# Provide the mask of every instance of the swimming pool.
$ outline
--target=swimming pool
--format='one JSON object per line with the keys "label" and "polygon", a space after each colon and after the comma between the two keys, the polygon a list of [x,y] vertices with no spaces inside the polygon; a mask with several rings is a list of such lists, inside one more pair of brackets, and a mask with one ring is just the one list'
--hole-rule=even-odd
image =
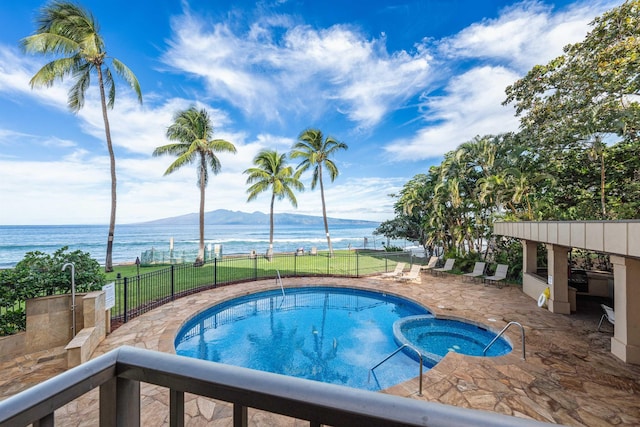
{"label": "swimming pool", "polygon": [[432,364],[436,364],[449,352],[455,352],[467,355],[492,357],[505,355],[512,351],[512,346],[502,337],[498,338],[484,354],[484,350],[491,341],[496,337],[495,333],[483,327],[471,323],[448,319],[437,319],[432,316],[419,316],[406,317],[395,322],[393,326],[394,336],[400,345],[409,344],[416,348]]}
{"label": "swimming pool", "polygon": [[369,370],[398,347],[392,335],[393,322],[407,316],[430,314],[427,309],[409,300],[382,293],[357,289],[324,287],[287,288],[284,298],[280,290],[267,291],[241,297],[217,305],[198,314],[185,323],[176,336],[175,347],[177,354],[244,367],[369,390],[380,390],[418,376],[419,366],[409,355],[398,354],[375,370],[375,375],[369,380]]}
{"label": "swimming pool", "polygon": [[[236,298],[214,306],[189,319],[178,332],[174,343],[176,354],[270,372],[369,390],[381,390],[416,377],[420,369],[411,351],[400,352],[382,364],[369,376],[371,369],[397,349],[399,344],[408,343],[424,354],[423,364],[430,369],[450,351],[479,355],[495,334],[480,327],[459,321],[435,319],[426,308],[404,298],[379,292],[348,288],[320,287],[287,288],[284,297],[281,290],[271,290]],[[511,346],[502,339],[486,355],[501,355],[511,351]]]}

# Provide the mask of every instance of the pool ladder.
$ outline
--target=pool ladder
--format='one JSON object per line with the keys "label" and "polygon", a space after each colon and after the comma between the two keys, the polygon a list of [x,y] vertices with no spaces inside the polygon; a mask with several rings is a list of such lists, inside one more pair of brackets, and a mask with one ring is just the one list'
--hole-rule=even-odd
{"label": "pool ladder", "polygon": [[486,356],[486,353],[491,346],[500,338],[509,327],[513,325],[517,325],[521,330],[522,352],[522,360],[526,360],[525,347],[525,334],[524,327],[518,322],[512,321],[507,324],[489,344],[484,348],[483,352],[483,356]]}
{"label": "pool ladder", "polygon": [[419,359],[419,387],[418,396],[422,396],[422,385],[423,363],[423,358],[421,353],[414,347],[409,344],[404,344],[397,349],[386,357],[380,362],[370,369],[369,372],[368,381],[370,381],[371,375],[373,370],[388,360],[393,356],[402,350],[406,347],[414,351],[418,355]]}
{"label": "pool ladder", "polygon": [[285,298],[285,293],[282,280],[280,275],[279,270],[276,270],[277,277],[276,279],[276,283],[279,283],[280,286],[282,291],[283,298]]}

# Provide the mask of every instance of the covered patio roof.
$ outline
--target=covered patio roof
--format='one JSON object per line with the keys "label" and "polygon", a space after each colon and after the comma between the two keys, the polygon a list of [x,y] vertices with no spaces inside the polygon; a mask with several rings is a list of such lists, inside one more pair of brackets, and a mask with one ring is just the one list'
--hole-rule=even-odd
{"label": "covered patio roof", "polygon": [[[568,252],[573,248],[609,254],[613,265],[614,281],[613,295],[615,315],[615,331],[611,341],[611,352],[625,362],[640,364],[640,293],[640,221],[635,220],[627,221],[555,221],[533,222],[498,222],[494,224],[494,234],[521,239],[523,246],[523,292],[536,299],[548,286],[551,294],[548,304],[549,310],[556,313],[570,314],[568,275],[569,269]],[[548,257],[548,275],[546,283],[537,276],[537,243],[542,243],[546,245]]]}

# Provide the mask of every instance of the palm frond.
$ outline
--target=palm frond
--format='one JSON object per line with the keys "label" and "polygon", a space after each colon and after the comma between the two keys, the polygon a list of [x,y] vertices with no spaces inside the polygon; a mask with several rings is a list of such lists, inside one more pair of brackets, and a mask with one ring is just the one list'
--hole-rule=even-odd
{"label": "palm frond", "polygon": [[112,63],[116,71],[129,85],[133,89],[137,96],[139,103],[142,104],[142,97],[141,88],[137,78],[133,72],[123,63],[116,58],[112,58]]}
{"label": "palm frond", "polygon": [[68,105],[71,110],[75,112],[79,111],[84,105],[85,95],[86,91],[90,84],[90,77],[91,65],[83,62],[79,69],[74,70],[75,84],[69,89],[68,98]]}

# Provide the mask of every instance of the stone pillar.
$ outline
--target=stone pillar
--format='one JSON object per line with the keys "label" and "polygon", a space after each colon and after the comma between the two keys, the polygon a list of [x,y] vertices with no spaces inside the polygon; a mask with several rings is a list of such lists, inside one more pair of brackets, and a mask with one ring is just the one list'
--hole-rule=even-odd
{"label": "stone pillar", "polygon": [[568,254],[569,248],[552,244],[547,244],[548,262],[548,283],[551,292],[551,296],[548,305],[550,311],[555,313],[564,314],[570,314],[570,305],[568,291]]}
{"label": "stone pillar", "polygon": [[523,275],[526,273],[533,274],[537,274],[537,242],[528,240],[521,240],[523,247]]}
{"label": "stone pillar", "polygon": [[614,304],[615,318],[614,335],[611,340],[611,352],[616,356],[627,363],[640,364],[640,312],[638,308],[640,304],[640,260],[612,255],[610,258],[614,268]]}

